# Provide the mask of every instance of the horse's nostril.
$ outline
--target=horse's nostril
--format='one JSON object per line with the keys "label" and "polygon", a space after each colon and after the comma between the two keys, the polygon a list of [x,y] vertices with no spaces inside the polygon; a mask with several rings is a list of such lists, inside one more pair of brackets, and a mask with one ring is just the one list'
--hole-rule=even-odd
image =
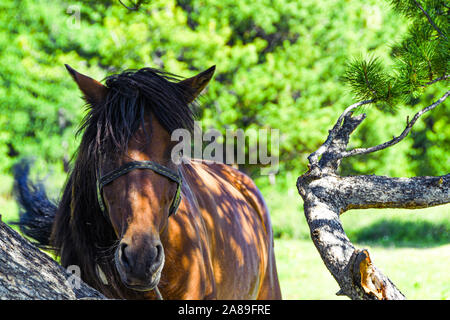
{"label": "horse's nostril", "polygon": [[120,246],[119,251],[120,249],[120,258],[122,263],[125,268],[129,268],[130,267],[130,263],[128,257],[127,258],[126,248],[129,246],[125,243],[121,243]]}
{"label": "horse's nostril", "polygon": [[161,244],[160,244],[156,245],[157,254],[156,257],[156,261],[160,262],[162,260],[163,254],[163,248]]}
{"label": "horse's nostril", "polygon": [[164,261],[164,250],[160,241],[151,241],[134,244],[129,242],[123,241],[118,246],[116,255],[118,271],[127,276],[127,281],[147,281],[151,275],[161,270],[161,266]]}

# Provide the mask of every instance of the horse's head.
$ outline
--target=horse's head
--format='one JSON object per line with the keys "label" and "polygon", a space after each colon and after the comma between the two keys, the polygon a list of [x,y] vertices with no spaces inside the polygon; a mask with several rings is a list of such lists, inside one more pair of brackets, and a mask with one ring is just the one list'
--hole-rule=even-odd
{"label": "horse's head", "polygon": [[105,217],[112,226],[118,238],[118,244],[115,254],[114,263],[124,285],[135,290],[149,290],[158,285],[164,264],[165,256],[162,241],[167,231],[169,216],[178,208],[181,183],[177,166],[172,162],[171,155],[173,144],[170,138],[171,131],[180,128],[192,129],[193,119],[188,104],[194,100],[207,84],[213,75],[214,66],[194,77],[177,82],[173,77],[159,71],[148,68],[107,77],[106,86],[89,77],[85,76],[66,66],[91,108],[90,114],[84,125],[86,130],[91,129],[92,142],[89,150],[97,154],[95,167],[99,206]]}

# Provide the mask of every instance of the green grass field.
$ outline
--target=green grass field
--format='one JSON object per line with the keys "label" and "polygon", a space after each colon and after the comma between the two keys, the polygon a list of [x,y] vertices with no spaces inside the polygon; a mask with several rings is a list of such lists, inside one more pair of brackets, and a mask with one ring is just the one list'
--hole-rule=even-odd
{"label": "green grass field", "polygon": [[[448,271],[448,266],[450,262],[450,244],[429,248],[406,248],[384,247],[356,244],[359,248],[368,248],[374,265],[387,275],[408,299],[418,299],[422,300],[435,299],[450,299],[450,279]],[[275,243],[275,249],[283,299],[306,300],[316,299],[323,300],[348,300],[347,297],[338,296],[334,295],[339,289],[337,283],[326,268],[312,242],[307,240],[279,239]]]}
{"label": "green grass field", "polygon": [[[450,264],[450,204],[432,208],[416,210],[354,210],[344,213],[341,218],[347,235],[358,248],[367,248],[375,265],[392,280],[408,299],[450,299],[450,277],[447,269]],[[323,263],[309,236],[309,230],[303,212],[301,199],[295,189],[295,185],[283,188],[266,186],[262,191],[271,212],[272,221],[276,236],[275,249],[283,299],[348,299],[334,295],[339,289],[337,284]],[[0,179],[0,213],[4,222],[16,219],[18,208],[11,194],[12,179],[3,175]],[[53,186],[56,191],[57,186]]]}

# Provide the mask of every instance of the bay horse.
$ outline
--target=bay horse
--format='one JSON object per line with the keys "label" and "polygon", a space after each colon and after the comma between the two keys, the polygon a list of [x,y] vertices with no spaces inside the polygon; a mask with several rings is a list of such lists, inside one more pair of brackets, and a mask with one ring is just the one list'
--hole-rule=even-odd
{"label": "bay horse", "polygon": [[111,298],[134,299],[281,299],[274,252],[273,233],[268,209],[260,192],[252,180],[241,172],[225,164],[193,159],[177,165],[171,159],[172,148],[171,133],[178,128],[193,130],[194,120],[191,105],[212,78],[215,67],[183,80],[173,74],[150,68],[127,71],[107,77],[104,85],[66,65],[67,69],[83,94],[88,110],[77,133],[82,135],[80,145],[74,157],[74,164],[64,187],[61,199],[57,205],[48,200],[43,189],[27,181],[26,170],[16,168],[16,190],[22,207],[19,222],[24,233],[33,237],[40,245],[52,247],[60,258],[62,266],[78,265],[85,282]]}

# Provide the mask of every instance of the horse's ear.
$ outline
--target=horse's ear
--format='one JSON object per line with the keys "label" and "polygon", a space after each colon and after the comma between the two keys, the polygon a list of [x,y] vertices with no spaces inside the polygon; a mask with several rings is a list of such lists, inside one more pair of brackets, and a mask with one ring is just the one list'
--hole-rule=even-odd
{"label": "horse's ear", "polygon": [[86,101],[91,104],[99,104],[104,101],[107,91],[106,87],[97,81],[89,77],[78,72],[69,66],[70,65],[65,64],[66,68],[82,92]]}
{"label": "horse's ear", "polygon": [[215,70],[215,66],[213,66],[208,69],[200,73],[193,77],[183,80],[178,83],[184,90],[187,103],[190,103],[196,99],[203,89],[204,89],[211,79],[213,75]]}

